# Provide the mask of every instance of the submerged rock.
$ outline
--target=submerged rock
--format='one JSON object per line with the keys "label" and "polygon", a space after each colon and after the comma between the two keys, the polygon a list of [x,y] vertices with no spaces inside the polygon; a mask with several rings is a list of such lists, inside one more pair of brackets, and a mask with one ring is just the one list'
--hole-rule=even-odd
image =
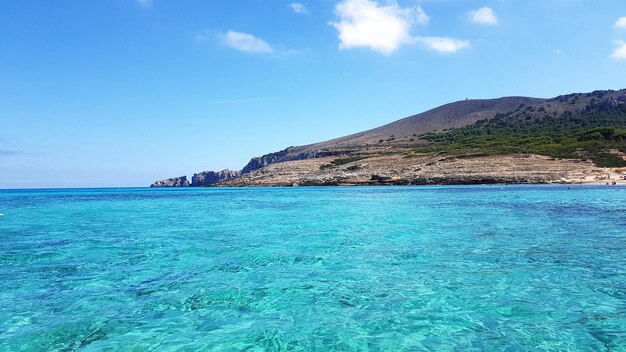
{"label": "submerged rock", "polygon": [[196,187],[211,185],[216,184],[220,182],[233,179],[239,177],[242,173],[239,171],[226,169],[218,172],[212,171],[206,171],[199,173],[194,174],[192,178],[191,186]]}
{"label": "submerged rock", "polygon": [[151,187],[189,187],[190,185],[189,181],[188,181],[186,176],[179,176],[181,177],[170,178],[158,181],[157,181],[150,186]]}

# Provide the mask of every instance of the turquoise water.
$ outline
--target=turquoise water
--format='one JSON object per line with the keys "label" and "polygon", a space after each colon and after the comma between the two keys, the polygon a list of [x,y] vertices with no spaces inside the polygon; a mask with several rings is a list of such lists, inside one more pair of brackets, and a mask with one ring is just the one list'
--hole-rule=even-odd
{"label": "turquoise water", "polygon": [[267,351],[626,351],[626,187],[480,186],[472,187],[275,188],[269,189],[124,189],[0,191],[0,319],[0,351]]}

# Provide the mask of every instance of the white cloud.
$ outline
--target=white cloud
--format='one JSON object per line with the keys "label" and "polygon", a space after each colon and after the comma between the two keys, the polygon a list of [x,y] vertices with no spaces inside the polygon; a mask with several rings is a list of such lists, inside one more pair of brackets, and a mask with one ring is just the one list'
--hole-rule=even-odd
{"label": "white cloud", "polygon": [[614,28],[619,29],[626,29],[626,16],[622,17],[620,17],[614,24]]}
{"label": "white cloud", "polygon": [[473,23],[484,25],[495,25],[498,23],[498,19],[495,13],[490,7],[484,7],[477,10],[470,12],[470,16]]}
{"label": "white cloud", "polygon": [[430,49],[434,50],[440,53],[454,53],[462,49],[470,47],[469,41],[461,40],[445,37],[417,37],[413,40],[420,43],[426,45]]}
{"label": "white cloud", "polygon": [[247,33],[233,31],[229,31],[222,35],[223,42],[228,46],[234,49],[246,52],[257,53],[273,53],[274,51],[273,47],[263,40],[252,35]]}
{"label": "white cloud", "polygon": [[301,3],[292,3],[288,6],[296,13],[304,14],[308,14],[309,12],[308,8],[303,4]]}
{"label": "white cloud", "polygon": [[617,46],[614,50],[611,56],[613,59],[618,60],[626,60],[626,42],[625,42],[621,40],[615,40],[614,42]]}
{"label": "white cloud", "polygon": [[394,0],[390,0],[384,5],[379,4],[376,0],[345,0],[335,5],[335,14],[340,21],[328,23],[337,29],[340,42],[339,49],[348,49],[360,47],[365,47],[388,55],[394,52],[402,45],[414,42],[414,38],[410,34],[411,27],[415,24],[426,24],[430,19],[420,6],[402,8]]}
{"label": "white cloud", "polygon": [[424,25],[428,23],[430,19],[430,18],[420,6],[417,6],[416,11],[415,18],[417,22],[418,23]]}

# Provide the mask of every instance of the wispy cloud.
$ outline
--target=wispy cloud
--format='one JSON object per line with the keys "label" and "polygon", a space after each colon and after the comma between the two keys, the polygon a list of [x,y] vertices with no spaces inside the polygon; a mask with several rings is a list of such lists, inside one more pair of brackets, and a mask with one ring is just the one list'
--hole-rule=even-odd
{"label": "wispy cloud", "polygon": [[622,17],[620,17],[614,24],[614,28],[619,29],[626,29],[626,16]]}
{"label": "wispy cloud", "polygon": [[613,59],[618,60],[626,60],[626,42],[625,42],[621,40],[613,40],[617,47],[614,50],[611,56]]}
{"label": "wispy cloud", "polygon": [[429,49],[434,50],[438,52],[447,54],[454,53],[462,49],[468,48],[470,46],[470,42],[465,40],[459,40],[447,37],[415,37],[414,41],[426,45]]}
{"label": "wispy cloud", "polygon": [[0,156],[19,156],[27,154],[21,151],[10,150],[0,149]]}
{"label": "wispy cloud", "polygon": [[248,53],[267,55],[277,59],[283,59],[307,53],[311,51],[309,48],[295,49],[271,45],[266,41],[249,33],[241,32],[230,30],[226,32],[213,31],[205,28],[200,31],[195,35],[195,39],[198,43],[203,44],[216,40],[229,48]]}
{"label": "wispy cloud", "polygon": [[[2,147],[0,147],[0,157],[25,157],[38,156],[42,156],[46,154],[43,152],[36,152],[19,150],[11,149],[6,149]],[[0,138],[0,142],[4,142],[2,138]]]}
{"label": "wispy cloud", "polygon": [[32,152],[16,150],[12,150],[2,149],[0,147],[0,157],[35,157],[44,156],[47,154],[43,152]]}
{"label": "wispy cloud", "polygon": [[308,14],[309,12],[308,8],[303,4],[301,3],[292,3],[288,6],[292,9],[293,12],[301,14]]}
{"label": "wispy cloud", "polygon": [[240,51],[252,53],[270,54],[274,52],[274,48],[269,44],[267,42],[248,33],[240,32],[230,30],[222,35],[223,43],[229,47]]}
{"label": "wispy cloud", "polygon": [[389,0],[384,5],[375,0],[344,0],[335,6],[335,14],[340,20],[328,23],[337,29],[340,43],[339,48],[343,50],[361,47],[368,48],[386,55],[392,54],[399,49],[402,45],[419,43],[424,45],[428,48],[441,53],[452,53],[469,46],[470,42],[444,37],[434,37],[412,36],[411,31],[414,25],[426,25],[430,19],[424,10],[418,5],[411,7],[402,7],[393,0]]}
{"label": "wispy cloud", "polygon": [[498,19],[495,13],[490,7],[484,7],[470,12],[470,17],[473,23],[484,25],[495,25],[498,23]]}

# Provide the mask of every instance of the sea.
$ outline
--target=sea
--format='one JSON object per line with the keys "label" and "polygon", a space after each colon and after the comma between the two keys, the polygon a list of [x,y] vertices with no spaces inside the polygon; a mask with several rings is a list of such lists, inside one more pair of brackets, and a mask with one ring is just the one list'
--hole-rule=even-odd
{"label": "sea", "polygon": [[260,188],[96,189],[0,190],[0,317],[0,351],[626,351],[626,186],[525,186],[495,185],[489,186],[324,187]]}

